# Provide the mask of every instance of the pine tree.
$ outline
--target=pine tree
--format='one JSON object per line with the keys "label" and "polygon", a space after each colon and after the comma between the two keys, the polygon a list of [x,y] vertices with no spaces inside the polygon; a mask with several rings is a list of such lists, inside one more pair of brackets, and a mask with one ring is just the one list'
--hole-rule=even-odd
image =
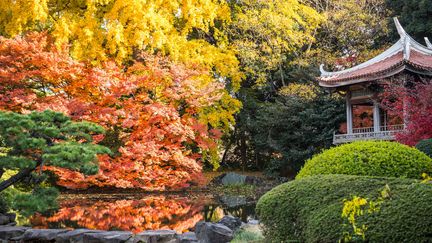
{"label": "pine tree", "polygon": [[[31,209],[35,211],[41,211],[48,208],[52,208],[55,203],[55,199],[58,193],[55,188],[51,188],[44,182],[47,177],[44,171],[44,166],[56,166],[81,172],[85,174],[95,174],[99,171],[97,155],[110,153],[109,148],[93,143],[93,136],[104,134],[104,130],[101,126],[88,122],[73,122],[64,114],[47,110],[43,112],[33,112],[29,114],[22,114],[0,111],[0,146],[5,151],[0,156],[0,193],[13,186],[33,193],[13,193],[15,207]],[[18,171],[13,175],[9,177],[11,171]],[[8,173],[4,173],[7,169]]]}

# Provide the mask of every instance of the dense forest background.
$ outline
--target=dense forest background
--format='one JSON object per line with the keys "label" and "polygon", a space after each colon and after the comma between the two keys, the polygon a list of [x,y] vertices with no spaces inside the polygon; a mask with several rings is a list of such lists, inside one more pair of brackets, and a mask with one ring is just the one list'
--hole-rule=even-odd
{"label": "dense forest background", "polygon": [[[353,66],[373,57],[399,39],[392,17],[398,17],[407,32],[418,41],[423,43],[423,37],[432,37],[432,2],[425,0],[417,1],[403,0],[305,0],[301,2],[313,8],[325,17],[324,23],[313,32],[314,42],[304,46],[293,52],[282,52],[279,57],[274,57],[278,54],[267,55],[261,52],[260,59],[274,58],[279,61],[271,69],[268,65],[265,70],[265,82],[260,81],[261,76],[252,74],[247,76],[236,96],[243,104],[243,109],[236,117],[235,131],[225,137],[225,152],[222,164],[229,167],[239,167],[243,169],[264,169],[271,174],[280,174],[286,176],[294,176],[306,159],[323,149],[331,146],[333,133],[338,131],[340,125],[345,119],[344,101],[336,94],[331,94],[318,86],[315,77],[319,76],[319,64],[325,64],[326,69],[335,70]],[[243,61],[242,68],[248,68],[249,62]],[[278,36],[274,34],[268,36]]]}

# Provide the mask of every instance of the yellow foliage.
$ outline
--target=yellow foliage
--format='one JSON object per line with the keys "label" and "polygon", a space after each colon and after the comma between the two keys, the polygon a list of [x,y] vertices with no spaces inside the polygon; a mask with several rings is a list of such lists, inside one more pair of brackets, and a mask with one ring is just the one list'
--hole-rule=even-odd
{"label": "yellow foliage", "polygon": [[281,95],[288,96],[297,96],[307,100],[312,100],[316,98],[317,97],[317,93],[315,87],[311,85],[301,84],[292,83],[280,89],[279,92]]}
{"label": "yellow foliage", "polygon": [[222,99],[214,104],[210,107],[205,107],[199,112],[200,116],[200,122],[204,124],[208,124],[215,128],[217,127],[224,129],[226,133],[230,129],[230,125],[235,123],[235,119],[234,115],[241,110],[242,105],[240,101],[230,96],[227,91],[224,91],[222,95]]}
{"label": "yellow foliage", "polygon": [[170,55],[173,61],[180,61],[190,64],[199,64],[214,69],[218,75],[232,78],[235,87],[239,86],[242,75],[238,68],[238,63],[234,50],[223,41],[226,37],[219,32],[215,31],[218,44],[215,45],[201,39],[191,38],[191,34],[196,30],[207,32],[214,27],[216,22],[224,24],[230,22],[230,9],[225,0],[175,0],[171,1],[149,0],[1,0],[0,5],[0,35],[11,37],[29,30],[48,30],[55,38],[56,45],[61,48],[66,44],[71,46],[71,54],[75,59],[86,60],[98,63],[112,57],[118,61],[122,62],[129,59],[136,49],[143,49]]}
{"label": "yellow foliage", "polygon": [[384,200],[390,198],[390,187],[386,184],[376,201],[366,199],[361,197],[355,196],[350,200],[344,200],[344,203],[342,211],[342,218],[346,218],[352,227],[354,233],[344,232],[343,239],[339,242],[348,242],[353,241],[354,238],[360,237],[364,241],[366,237],[367,226],[363,224],[364,225],[358,226],[357,223],[356,218],[365,214],[366,213],[371,214],[380,210],[380,207]]}
{"label": "yellow foliage", "polygon": [[[238,90],[245,74],[256,75],[259,83],[264,83],[270,70],[280,67],[285,54],[295,51],[313,40],[313,32],[324,19],[316,11],[294,0],[259,1],[247,0],[237,2],[222,0],[172,0],[168,1],[156,0],[0,0],[0,35],[10,37],[22,34],[28,31],[48,31],[54,39],[57,48],[68,48],[72,57],[78,60],[88,61],[95,65],[112,58],[123,65],[132,59],[139,49],[154,54],[158,53],[169,57],[172,61],[182,63],[193,69],[198,67],[209,72],[201,77],[203,85],[213,82],[221,82],[231,89],[221,91],[222,99],[212,106],[203,108],[199,112],[199,120],[213,128],[220,128],[226,132],[230,130],[235,121],[234,114],[240,110],[241,104],[230,92]],[[208,157],[214,157],[218,154],[211,150]],[[241,5],[239,11],[234,10],[236,5]]]}
{"label": "yellow foliage", "polygon": [[47,4],[48,0],[2,0],[0,3],[0,35],[5,33],[11,36],[19,34],[29,29],[29,26],[38,24],[46,22],[48,17],[48,8]]}
{"label": "yellow foliage", "polygon": [[292,54],[305,45],[311,44],[314,40],[314,32],[324,20],[324,17],[318,13],[314,9],[303,4],[297,0],[279,0],[267,1],[243,0],[238,2],[233,15],[233,20],[229,28],[229,34],[232,38],[232,42],[238,51],[238,56],[242,64],[244,71],[247,75],[255,80],[255,84],[259,86],[263,85],[268,79],[267,75],[273,71],[280,69],[286,60],[287,54]]}
{"label": "yellow foliage", "polygon": [[432,182],[432,177],[427,174],[428,173],[423,173],[422,175],[423,181],[422,179],[422,183],[428,183]]}

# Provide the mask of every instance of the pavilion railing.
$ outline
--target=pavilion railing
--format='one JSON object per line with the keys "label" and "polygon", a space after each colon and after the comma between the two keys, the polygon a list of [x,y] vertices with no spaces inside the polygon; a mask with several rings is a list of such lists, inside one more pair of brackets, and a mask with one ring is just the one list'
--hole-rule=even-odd
{"label": "pavilion railing", "polygon": [[404,125],[393,125],[389,126],[381,126],[379,132],[375,132],[373,127],[361,128],[357,128],[353,129],[353,134],[335,134],[333,140],[333,144],[338,144],[351,142],[355,141],[366,140],[394,140],[396,134],[404,130]]}
{"label": "pavilion railing", "polygon": [[353,128],[353,132],[354,134],[361,133],[367,133],[374,132],[374,127],[367,127],[363,128]]}
{"label": "pavilion railing", "polygon": [[[387,126],[382,126],[380,127],[380,131],[399,131],[404,130],[404,125],[389,125]],[[374,132],[374,127],[366,127],[362,128],[353,128],[353,133],[369,133]]]}

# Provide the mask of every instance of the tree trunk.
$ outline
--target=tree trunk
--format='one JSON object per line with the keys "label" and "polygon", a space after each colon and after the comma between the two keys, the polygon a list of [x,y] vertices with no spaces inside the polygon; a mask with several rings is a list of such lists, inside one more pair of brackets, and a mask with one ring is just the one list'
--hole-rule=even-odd
{"label": "tree trunk", "polygon": [[237,123],[234,128],[233,134],[229,137],[229,140],[227,146],[226,145],[225,150],[220,164],[223,165],[227,165],[226,160],[230,149],[234,142],[236,138],[237,130]]}
{"label": "tree trunk", "polygon": [[7,180],[0,183],[0,192],[1,192],[9,187],[14,184],[18,182],[24,178],[30,175],[30,173],[36,168],[26,168],[24,169],[23,169],[13,176],[11,177]]}
{"label": "tree trunk", "polygon": [[242,132],[241,141],[241,154],[242,166],[242,170],[244,171],[247,164],[247,152],[246,135],[244,131]]}
{"label": "tree trunk", "polygon": [[286,86],[284,78],[284,76],[282,68],[282,64],[280,62],[279,66],[279,70],[281,78],[282,84],[284,87]]}

